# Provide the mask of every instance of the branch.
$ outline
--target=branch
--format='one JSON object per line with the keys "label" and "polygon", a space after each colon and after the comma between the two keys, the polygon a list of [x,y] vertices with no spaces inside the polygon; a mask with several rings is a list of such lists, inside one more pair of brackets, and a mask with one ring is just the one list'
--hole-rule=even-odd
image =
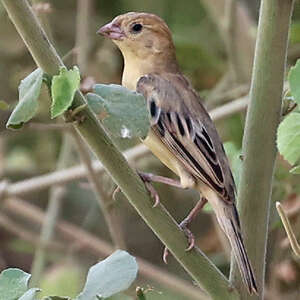
{"label": "branch", "polygon": [[87,177],[92,186],[94,193],[95,197],[98,202],[102,212],[105,219],[106,224],[108,228],[113,242],[116,247],[122,249],[126,249],[126,245],[122,233],[123,231],[121,227],[120,221],[117,214],[114,205],[110,202],[112,202],[108,197],[107,193],[103,189],[100,179],[101,177],[98,176],[93,168],[91,159],[88,151],[81,138],[75,130],[73,130],[73,135],[82,162],[87,172]]}
{"label": "branch", "polygon": [[[197,300],[207,300],[207,295],[189,282],[181,279],[166,271],[152,264],[141,258],[137,257],[137,261],[139,266],[139,271],[141,275],[155,282],[160,285],[164,285],[174,291],[181,293],[187,297]],[[114,251],[114,247],[108,243],[72,224],[64,221],[61,221],[56,224],[57,232],[67,239],[79,245],[79,247],[87,249],[92,253],[98,256],[108,256]],[[3,207],[4,210],[19,216],[21,216],[27,220],[36,224],[44,224],[45,216],[41,209],[29,203],[19,199],[13,198],[8,198]]]}
{"label": "branch", "polygon": [[209,112],[210,115],[213,120],[221,120],[230,116],[238,112],[240,112],[246,110],[248,105],[248,96],[246,96],[239,99],[237,99],[229,103],[223,105],[214,109]]}
{"label": "branch", "polygon": [[[236,28],[235,37],[234,37],[236,44],[236,50],[237,57],[234,58],[236,63],[239,65],[240,70],[243,74],[243,81],[247,83],[250,79],[252,66],[255,41],[253,32],[255,27],[255,24],[249,15],[246,8],[244,6],[239,0],[236,9],[236,19],[235,23],[239,25]],[[224,22],[224,16],[225,6],[226,2],[231,1],[237,1],[235,0],[199,0],[207,10],[210,15],[212,19],[216,24],[219,30],[221,37],[224,37],[224,44],[227,44],[226,38],[227,34],[226,22]]]}
{"label": "branch", "polygon": [[[35,246],[37,247],[41,244],[40,243],[39,239],[35,236],[37,235],[23,228],[25,227],[17,224],[4,214],[0,213],[0,226],[5,230],[15,235],[21,239],[29,242]],[[66,249],[65,248],[62,244],[51,241],[49,241],[43,245],[49,250],[57,250],[61,251]]]}
{"label": "branch", "polygon": [[240,63],[239,59],[237,35],[237,8],[238,4],[237,0],[225,0],[225,19],[224,30],[226,34],[225,45],[227,50],[227,54],[229,62],[230,70],[233,74],[232,75],[235,83],[243,82],[247,82],[247,76],[244,72]]}
{"label": "branch", "polygon": [[215,92],[210,93],[205,104],[208,109],[211,109],[233,100],[240,98],[247,95],[249,92],[249,85],[247,84],[243,84],[228,90],[223,90],[219,92],[215,93]]}
{"label": "branch", "polygon": [[76,30],[76,48],[78,49],[77,54],[77,62],[80,69],[82,75],[86,75],[88,64],[88,55],[90,46],[89,29],[89,25],[91,16],[92,6],[92,0],[77,0],[77,7]]}
{"label": "branch", "polygon": [[[138,175],[128,165],[125,159],[106,134],[98,121],[87,106],[80,113],[84,119],[81,123],[74,124],[75,127],[102,163],[115,182],[121,189],[129,201],[148,225],[160,239],[169,249],[177,260],[194,279],[198,284],[210,294],[213,299],[236,299],[237,297],[235,290],[229,290],[229,282],[224,276],[201,251],[196,248],[188,252],[185,250],[187,246],[187,240],[183,232],[175,221],[162,205],[156,208],[151,207],[153,202],[142,181]],[[32,55],[38,66],[42,68],[47,74],[53,75],[58,73],[59,67],[63,65],[62,61],[39,24],[26,0],[1,0],[5,8]],[[72,109],[85,104],[85,99],[79,91],[75,94]]]}
{"label": "branch", "polygon": [[[8,184],[8,183],[0,185],[0,199],[7,197],[22,196],[26,194],[36,192],[45,189],[49,188],[53,185],[63,185],[73,181],[83,179],[87,177],[87,172],[86,168],[82,164],[77,166],[58,171],[56,171],[43,175],[20,181],[16,183]],[[144,145],[140,145],[124,152],[124,156],[131,162],[135,161],[149,153],[149,151]],[[95,161],[91,164],[94,170],[98,175],[105,171],[103,165],[99,161]]]}
{"label": "branch", "polygon": [[263,0],[261,6],[255,55],[254,66],[250,91],[250,96],[243,143],[243,151],[244,157],[239,189],[239,196],[238,203],[246,247],[256,275],[260,296],[249,296],[243,287],[236,266],[232,270],[232,277],[234,285],[238,287],[242,294],[242,299],[262,299],[265,279],[266,250],[269,218],[269,212],[274,166],[277,151],[275,142],[277,129],[280,120],[282,101],[283,86],[285,70],[289,27],[293,5],[293,0]]}
{"label": "branch", "polygon": [[[55,225],[59,216],[60,211],[62,203],[62,199],[65,193],[65,186],[52,186],[50,192],[49,200],[47,208],[47,212],[45,216],[45,221],[43,224],[40,235],[40,243],[35,252],[31,270],[32,277],[30,283],[32,287],[38,286],[45,267],[47,254],[45,245],[52,239],[54,233]],[[67,133],[65,133],[57,164],[57,170],[63,169],[68,166],[72,157],[70,154],[71,153],[72,145],[70,137]]]}
{"label": "branch", "polygon": [[296,256],[300,258],[300,246],[297,241],[296,237],[293,231],[288,218],[285,212],[280,203],[281,202],[276,202],[276,207],[279,215],[283,224],[292,248],[292,249]]}

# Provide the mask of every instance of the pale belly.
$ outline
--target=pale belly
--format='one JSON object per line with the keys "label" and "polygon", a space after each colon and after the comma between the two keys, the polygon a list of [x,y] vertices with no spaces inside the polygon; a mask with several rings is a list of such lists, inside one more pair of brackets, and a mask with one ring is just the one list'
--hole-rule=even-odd
{"label": "pale belly", "polygon": [[180,177],[181,184],[183,188],[190,188],[195,187],[196,182],[192,176],[185,169],[181,162],[177,160],[173,153],[167,148],[155,134],[150,128],[150,130],[147,137],[143,142],[160,161],[164,164],[171,170]]}
{"label": "pale belly", "polygon": [[163,163],[176,174],[179,176],[177,167],[178,163],[176,158],[174,156],[169,150],[160,140],[153,132],[150,128],[148,135],[144,141],[143,139],[143,142],[151,151],[155,156],[159,158],[159,160]]}

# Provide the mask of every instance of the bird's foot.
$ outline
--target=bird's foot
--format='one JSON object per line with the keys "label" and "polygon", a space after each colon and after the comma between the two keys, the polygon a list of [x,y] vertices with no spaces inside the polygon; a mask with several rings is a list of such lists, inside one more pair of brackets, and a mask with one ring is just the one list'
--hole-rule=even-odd
{"label": "bird's foot", "polygon": [[139,175],[143,181],[147,190],[148,190],[151,196],[154,200],[153,208],[154,207],[155,207],[160,203],[160,199],[158,194],[157,192],[151,183],[151,176],[152,174],[145,173],[141,172],[138,172]]}
{"label": "bird's foot", "polygon": [[[195,245],[195,239],[194,235],[188,227],[188,225],[190,222],[190,220],[186,220],[188,219],[186,217],[179,225],[179,226],[182,230],[186,236],[188,240],[188,246],[185,250],[185,251],[189,251],[193,249]],[[167,265],[167,258],[169,254],[169,251],[167,247],[165,247],[163,253],[163,260]]]}
{"label": "bird's foot", "polygon": [[161,183],[179,188],[184,188],[181,183],[180,181],[170,178],[143,172],[138,171],[138,173],[141,178],[144,182],[147,189],[155,200],[153,207],[156,207],[159,203],[160,202],[158,193],[156,191],[152,185],[151,182],[156,182]]}
{"label": "bird's foot", "polygon": [[[152,182],[157,182],[180,188],[183,188],[180,182],[180,181],[166,177],[138,171],[137,173],[138,173],[140,177],[143,181],[147,190],[148,190],[151,196],[155,201],[153,207],[156,207],[160,202],[159,196],[157,192],[151,183]],[[113,197],[115,200],[116,194],[121,190],[118,186],[113,193]]]}
{"label": "bird's foot", "polygon": [[144,182],[156,182],[161,183],[172,186],[180,188],[184,188],[183,187],[180,182],[180,181],[170,178],[162,176],[151,174],[153,173],[147,173],[138,171],[139,176],[143,179]]}
{"label": "bird's foot", "polygon": [[[189,251],[193,249],[195,245],[195,238],[188,226],[197,215],[202,209],[207,202],[207,201],[204,197],[200,197],[202,198],[197,202],[196,206],[192,209],[188,215],[179,225],[179,226],[187,237],[188,239],[188,246],[185,251]],[[167,259],[169,252],[169,251],[167,247],[164,248],[163,256],[163,260],[167,265]]]}

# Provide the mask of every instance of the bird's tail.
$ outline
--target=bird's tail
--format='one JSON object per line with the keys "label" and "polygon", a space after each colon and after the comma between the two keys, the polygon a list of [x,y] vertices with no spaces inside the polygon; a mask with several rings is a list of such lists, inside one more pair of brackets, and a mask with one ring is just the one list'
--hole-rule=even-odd
{"label": "bird's tail", "polygon": [[257,294],[257,286],[253,270],[251,265],[246,251],[241,233],[239,219],[235,205],[229,205],[228,209],[232,211],[226,216],[218,216],[218,220],[222,228],[229,240],[235,258],[243,280],[248,289],[249,293],[252,294],[253,292]]}
{"label": "bird's tail", "polygon": [[257,294],[257,286],[253,270],[250,263],[244,244],[241,232],[240,223],[238,213],[236,207],[234,203],[227,204],[216,195],[212,190],[208,191],[206,190],[203,194],[208,200],[211,204],[216,214],[218,222],[229,240],[235,258],[243,280],[250,294],[255,293]]}

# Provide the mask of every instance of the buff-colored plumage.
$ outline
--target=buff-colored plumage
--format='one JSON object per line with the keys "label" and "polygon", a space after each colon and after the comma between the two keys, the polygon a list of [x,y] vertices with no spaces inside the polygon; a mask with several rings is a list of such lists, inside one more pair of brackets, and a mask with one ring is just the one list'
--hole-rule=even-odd
{"label": "buff-colored plumage", "polygon": [[246,252],[242,238],[239,219],[235,205],[235,185],[224,149],[214,125],[205,109],[201,104],[199,97],[192,88],[189,82],[181,73],[178,66],[173,42],[170,30],[164,21],[156,15],[145,13],[128,13],[117,17],[110,23],[102,27],[98,32],[108,37],[118,46],[124,56],[124,68],[122,80],[123,85],[132,90],[136,90],[145,96],[151,118],[151,129],[147,138],[143,141],[160,160],[179,176],[183,187],[189,187],[197,189],[211,204],[215,212],[220,225],[229,240],[243,279],[250,293],[257,292],[257,288],[253,271]]}

